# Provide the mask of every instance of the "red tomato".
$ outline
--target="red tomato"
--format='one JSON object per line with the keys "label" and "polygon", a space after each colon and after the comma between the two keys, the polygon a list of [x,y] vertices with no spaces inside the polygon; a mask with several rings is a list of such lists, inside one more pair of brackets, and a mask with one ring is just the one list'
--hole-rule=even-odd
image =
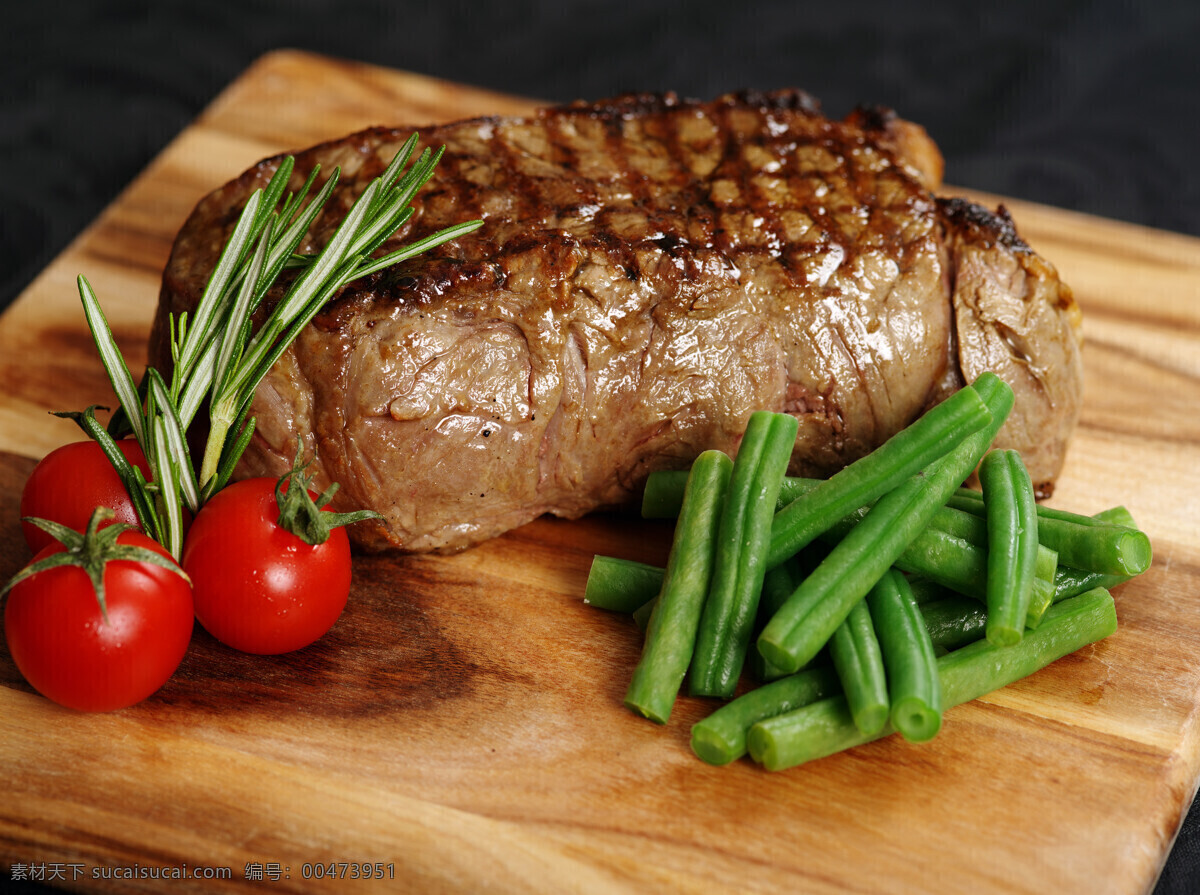
{"label": "red tomato", "polygon": [[[21,517],[32,516],[51,520],[81,532],[85,530],[95,507],[102,506],[112,508],[116,515],[113,521],[138,526],[139,522],[131,501],[117,473],[96,442],[89,440],[64,445],[46,455],[34,469],[25,485],[20,502]],[[150,467],[137,440],[127,439],[118,441],[119,447],[132,464],[140,468],[148,480],[152,476]],[[50,535],[30,523],[22,522],[23,531],[31,550],[35,553],[56,542]]]}
{"label": "red tomato", "polygon": [[[5,633],[11,655],[19,671],[38,692],[61,705],[85,711],[106,711],[126,707],[149,697],[167,681],[181,663],[192,633],[194,618],[190,587],[182,576],[149,563],[115,559],[105,565],[107,624],[87,574],[77,566],[61,566],[40,572],[14,586],[5,599]],[[168,555],[156,542],[133,530],[119,534],[118,543],[147,547],[163,555]],[[36,555],[34,562],[64,549],[56,542]]]}
{"label": "red tomato", "polygon": [[196,615],[202,626],[223,643],[244,652],[267,655],[289,652],[311,644],[329,630],[343,611],[349,595],[351,572],[349,540],[344,528],[335,528],[325,542],[313,547],[277,524],[279,514],[273,478],[254,478],[231,484],[214,495],[195,516],[184,545],[181,563],[192,581]]}

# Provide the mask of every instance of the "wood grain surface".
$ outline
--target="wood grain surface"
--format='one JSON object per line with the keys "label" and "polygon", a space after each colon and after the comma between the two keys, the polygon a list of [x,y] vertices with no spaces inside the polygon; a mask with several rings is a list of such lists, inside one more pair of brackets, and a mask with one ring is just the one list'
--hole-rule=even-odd
{"label": "wood grain surface", "polygon": [[[454,557],[359,556],[350,606],[330,635],[304,651],[272,659],[228,651],[199,630],[181,670],[156,697],[125,711],[91,716],[64,711],[33,694],[0,648],[0,857],[5,865],[58,865],[66,887],[84,891],[343,891],[354,888],[430,892],[824,892],[1141,893],[1151,890],[1200,775],[1196,719],[1200,690],[1200,241],[1019,202],[1008,202],[1024,238],[1054,263],[1075,290],[1085,315],[1086,404],[1053,504],[1085,513],[1124,502],[1151,536],[1157,553],[1151,571],[1115,591],[1121,628],[1115,635],[991,696],[949,711],[940,737],[922,747],[888,739],[784,773],[768,774],[747,761],[713,769],[690,755],[687,730],[712,704],[684,698],[666,728],[633,717],[620,703],[640,646],[633,623],[581,604],[587,565],[596,551],[661,563],[669,537],[662,525],[601,514],[573,523],[544,519]],[[470,115],[529,111],[534,103],[407,74],[294,52],[268,54],[218,98],[0,318],[0,576],[9,577],[27,558],[18,527],[18,495],[34,459],[78,433],[47,413],[111,399],[79,308],[75,276],[89,277],[132,364],[144,364],[146,338],[171,237],[198,198],[263,157],[375,124],[426,124]],[[389,879],[373,882],[304,878],[304,866],[330,862],[382,862]],[[92,878],[135,865],[141,868],[229,868],[228,880]],[[266,882],[247,880],[247,865],[267,872]]]}

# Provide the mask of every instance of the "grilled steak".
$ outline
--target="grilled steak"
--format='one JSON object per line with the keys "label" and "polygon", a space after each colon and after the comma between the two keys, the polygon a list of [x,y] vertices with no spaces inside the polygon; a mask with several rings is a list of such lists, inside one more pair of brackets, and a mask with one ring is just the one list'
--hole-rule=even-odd
{"label": "grilled steak", "polygon": [[[253,410],[259,425],[240,472],[279,475],[289,467],[299,433],[321,480],[341,483],[340,505],[375,508],[383,522],[354,526],[363,545],[419,551],[460,549],[547,513],[570,517],[630,501],[650,470],[683,466],[706,447],[734,452],[753,409],[788,411],[801,420],[790,472],[825,476],[858,458],[984,369],[996,370],[1017,390],[1016,408],[999,441],[1022,451],[1043,494],[1051,488],[1077,417],[1081,386],[1078,310],[1053,268],[1019,239],[1007,214],[933,195],[941,176],[941,155],[923,130],[883,110],[861,110],[834,122],[802,91],[732,94],[707,103],[643,95],[549,109],[527,119],[482,118],[422,130],[423,144],[447,147],[435,177],[416,199],[416,215],[395,237],[405,241],[480,216],[482,228],[431,253],[349,285],[310,325],[259,388]],[[248,193],[267,182],[279,159],[267,159],[202,200],[179,234],[166,271],[151,352],[154,364],[167,366],[166,315],[192,308]],[[342,185],[310,236],[308,251],[323,245],[361,184],[380,173],[410,130],[372,129],[296,154],[296,187],[314,164],[342,167]]]}

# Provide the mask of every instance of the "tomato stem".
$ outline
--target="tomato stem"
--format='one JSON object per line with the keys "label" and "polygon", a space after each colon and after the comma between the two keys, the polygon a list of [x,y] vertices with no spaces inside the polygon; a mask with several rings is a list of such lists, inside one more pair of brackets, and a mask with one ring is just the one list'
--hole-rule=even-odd
{"label": "tomato stem", "polygon": [[298,437],[296,455],[291,470],[277,481],[275,490],[276,500],[280,513],[277,524],[310,545],[315,546],[325,542],[333,529],[367,519],[380,518],[380,513],[368,510],[362,510],[346,513],[323,512],[323,508],[331,501],[339,486],[334,482],[314,501],[309,492],[313,477],[304,473],[311,461],[302,461],[303,453],[302,442]]}
{"label": "tomato stem", "polygon": [[116,560],[142,562],[158,565],[179,575],[190,584],[190,579],[175,561],[145,547],[118,543],[119,535],[134,527],[123,523],[102,524],[115,518],[114,510],[106,507],[97,507],[90,518],[86,531],[82,534],[56,522],[36,517],[24,517],[24,521],[34,524],[62,543],[65,549],[51,554],[27,566],[19,572],[0,589],[0,598],[22,581],[47,570],[61,566],[72,565],[79,567],[87,574],[97,598],[104,623],[109,623],[105,593],[105,568],[108,562]]}

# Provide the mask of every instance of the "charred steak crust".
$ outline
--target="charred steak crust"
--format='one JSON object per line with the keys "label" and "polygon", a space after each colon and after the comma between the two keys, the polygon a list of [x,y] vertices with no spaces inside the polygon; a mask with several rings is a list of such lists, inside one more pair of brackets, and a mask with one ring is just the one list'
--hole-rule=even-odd
{"label": "charred steak crust", "polygon": [[[259,429],[239,472],[278,475],[288,467],[298,434],[312,453],[319,483],[338,481],[340,506],[368,506],[384,515],[379,524],[354,526],[361,544],[418,551],[459,549],[548,513],[569,517],[630,501],[651,469],[683,466],[706,447],[735,452],[750,412],[761,408],[791,412],[801,420],[791,472],[826,476],[871,449],[983,369],[995,369],[1017,388],[1017,412],[1000,439],[1024,452],[1043,491],[1051,488],[1079,410],[1079,312],[1051,266],[1020,241],[1007,214],[933,196],[942,174],[941,155],[922,129],[883,109],[860,108],[839,122],[824,117],[816,100],[800,90],[731,93],[708,103],[645,93],[548,109],[528,118],[485,117],[421,130],[422,143],[447,150],[398,240],[408,240],[470,218],[483,218],[483,227],[433,252],[348,286],[308,327],[259,388],[253,410]],[[245,199],[279,164],[274,157],[204,198],[179,233],[167,267],[150,350],[153,364],[168,366],[167,315],[192,308]],[[296,153],[297,186],[313,165],[341,166],[343,184],[309,236],[308,250],[324,244],[355,194],[384,167],[410,130],[375,128]]]}

